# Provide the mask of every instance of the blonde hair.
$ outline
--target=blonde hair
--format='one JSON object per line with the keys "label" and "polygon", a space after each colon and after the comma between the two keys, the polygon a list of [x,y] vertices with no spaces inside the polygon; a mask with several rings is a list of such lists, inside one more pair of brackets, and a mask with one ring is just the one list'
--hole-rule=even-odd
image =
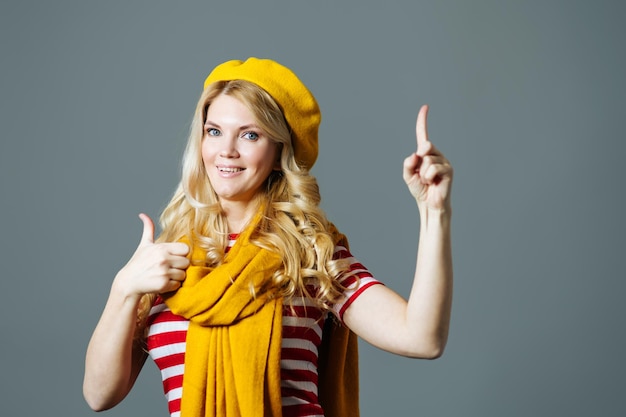
{"label": "blonde hair", "polygon": [[[260,208],[264,206],[264,213],[258,227],[250,240],[256,245],[279,254],[282,258],[282,267],[273,274],[271,285],[289,302],[292,297],[303,296],[312,299],[319,308],[327,310],[340,298],[344,289],[338,278],[348,270],[348,260],[333,260],[334,242],[329,221],[319,206],[320,194],[316,179],[306,170],[298,166],[294,157],[291,132],[279,106],[267,92],[253,83],[241,80],[215,82],[206,87],[199,99],[191,125],[189,138],[183,157],[181,180],[171,200],[162,213],[160,220],[163,232],[157,241],[170,242],[187,237],[192,245],[198,245],[207,252],[206,259],[200,261],[211,267],[216,267],[222,262],[228,242],[228,227],[217,197],[208,179],[202,159],[201,148],[207,109],[219,95],[229,95],[239,100],[250,109],[263,132],[277,145],[280,152],[280,171],[272,171],[257,197]],[[144,320],[154,299],[154,294],[142,299],[140,320]],[[307,287],[310,283],[317,289],[312,294]]]}

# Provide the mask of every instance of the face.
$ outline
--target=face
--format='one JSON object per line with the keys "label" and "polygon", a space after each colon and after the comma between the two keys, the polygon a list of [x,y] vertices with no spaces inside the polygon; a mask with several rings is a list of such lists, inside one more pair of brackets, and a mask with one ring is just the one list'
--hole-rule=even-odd
{"label": "face", "polygon": [[279,168],[278,159],[278,145],[270,140],[257,124],[253,113],[241,102],[236,98],[226,95],[219,95],[210,105],[207,111],[202,144],[202,158],[210,182],[222,204],[234,203],[243,204],[250,204],[272,171]]}

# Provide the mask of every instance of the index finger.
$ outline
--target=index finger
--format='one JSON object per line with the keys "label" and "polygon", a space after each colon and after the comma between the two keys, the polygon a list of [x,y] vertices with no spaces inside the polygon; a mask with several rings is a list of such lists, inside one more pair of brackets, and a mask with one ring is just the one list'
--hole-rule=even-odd
{"label": "index finger", "polygon": [[428,142],[427,119],[429,109],[429,105],[422,105],[419,111],[416,124],[416,131],[418,154],[420,149],[420,145],[423,145]]}
{"label": "index finger", "polygon": [[186,256],[189,252],[189,247],[186,243],[180,242],[169,242],[167,243],[163,243],[169,253],[176,256]]}

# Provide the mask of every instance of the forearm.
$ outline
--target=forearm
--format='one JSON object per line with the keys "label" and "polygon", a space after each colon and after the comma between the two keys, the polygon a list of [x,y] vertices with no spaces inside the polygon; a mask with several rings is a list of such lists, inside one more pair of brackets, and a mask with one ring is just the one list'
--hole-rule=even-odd
{"label": "forearm", "polygon": [[432,211],[427,213],[422,212],[419,242],[415,274],[408,301],[386,286],[376,285],[361,293],[344,313],[343,318],[345,323],[363,339],[384,350],[408,357],[432,359],[439,357],[443,352],[446,343],[450,318],[452,298],[452,268],[450,234],[450,215]]}
{"label": "forearm", "polygon": [[93,410],[101,410],[111,408],[122,400],[130,390],[145,359],[145,354],[133,344],[136,327],[137,315],[138,295],[128,296],[114,283],[104,310],[91,338],[86,355],[83,391],[86,400]]}
{"label": "forearm", "polygon": [[139,246],[129,261],[118,273],[113,283],[107,303],[87,349],[83,390],[85,398],[90,406],[95,410],[102,410],[110,408],[120,402],[128,393],[132,387],[147,356],[140,343],[133,343],[137,325],[137,309],[142,295],[169,292],[178,289],[185,277],[185,271],[189,264],[188,254],[189,248],[186,244],[178,242],[170,243],[154,243],[154,224],[148,216],[141,214],[140,218],[145,226]]}
{"label": "forearm", "polygon": [[451,240],[451,215],[450,210],[432,210],[420,208],[420,233],[414,281],[406,311],[406,325],[414,328],[415,337],[419,339],[419,344],[431,352],[426,356],[437,357],[441,355],[447,341],[451,313],[453,286],[453,274]]}

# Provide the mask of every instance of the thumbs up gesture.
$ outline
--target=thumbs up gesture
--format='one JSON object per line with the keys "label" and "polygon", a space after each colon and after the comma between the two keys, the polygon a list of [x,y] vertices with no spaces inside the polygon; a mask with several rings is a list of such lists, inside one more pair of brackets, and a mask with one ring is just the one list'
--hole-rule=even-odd
{"label": "thumbs up gesture", "polygon": [[405,159],[403,167],[403,177],[411,193],[415,198],[420,209],[448,210],[450,206],[450,196],[453,173],[452,166],[440,151],[429,140],[427,128],[427,118],[429,107],[423,104],[418,114],[416,126],[417,151]]}
{"label": "thumbs up gesture", "polygon": [[137,249],[129,261],[118,273],[115,279],[118,285],[124,287],[124,292],[130,296],[139,297],[147,293],[160,293],[173,291],[179,288],[186,275],[185,271],[191,262],[186,256],[189,252],[189,246],[181,242],[163,243],[154,243],[154,224],[151,218],[142,212],[139,216],[143,223],[143,233]]}

